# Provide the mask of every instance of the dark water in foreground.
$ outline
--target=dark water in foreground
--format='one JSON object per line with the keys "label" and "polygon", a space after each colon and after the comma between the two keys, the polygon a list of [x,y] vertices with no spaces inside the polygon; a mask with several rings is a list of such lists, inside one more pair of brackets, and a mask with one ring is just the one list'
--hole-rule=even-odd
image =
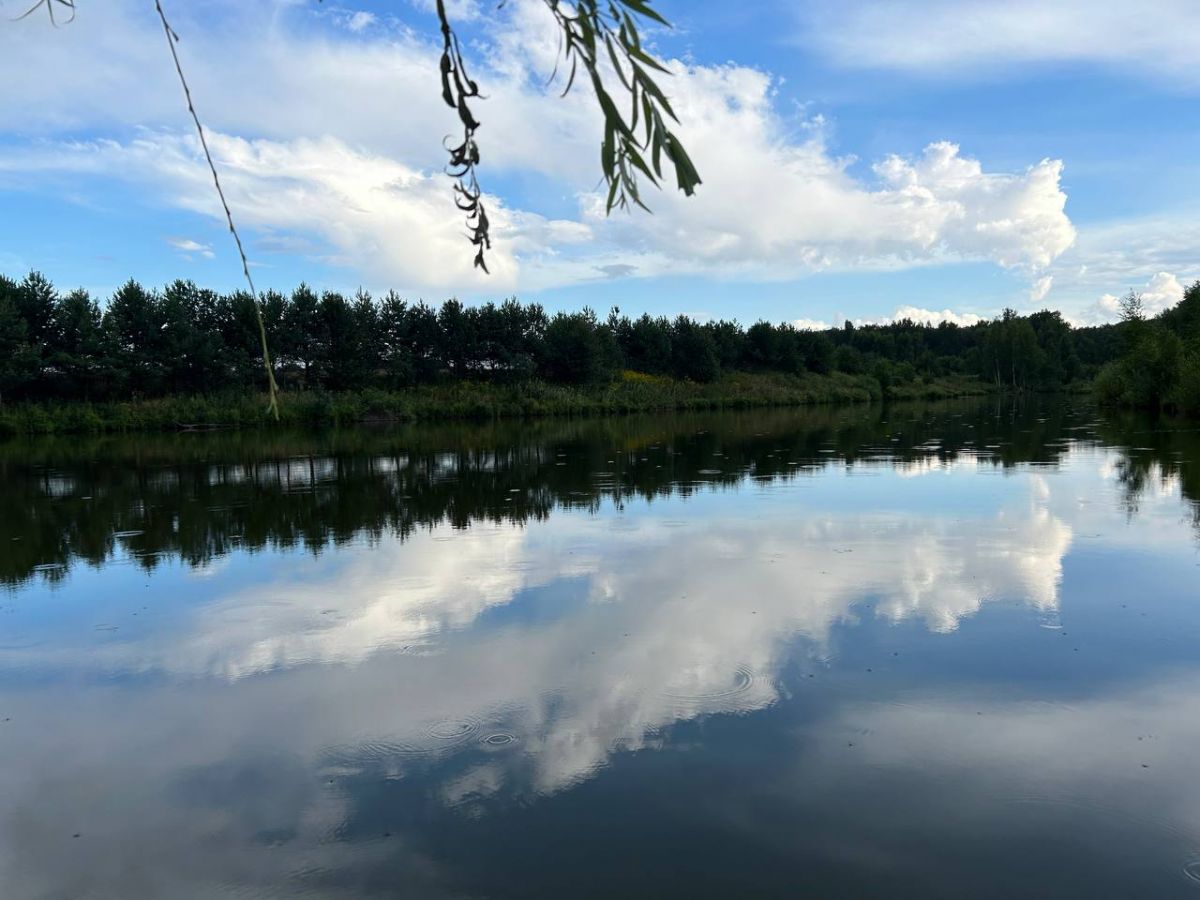
{"label": "dark water in foreground", "polygon": [[1016,410],[993,403],[361,432],[326,437],[229,435],[0,444],[0,893],[2,898],[404,897],[1200,897],[1200,433],[1160,423],[1101,420],[1089,409],[1058,401]]}

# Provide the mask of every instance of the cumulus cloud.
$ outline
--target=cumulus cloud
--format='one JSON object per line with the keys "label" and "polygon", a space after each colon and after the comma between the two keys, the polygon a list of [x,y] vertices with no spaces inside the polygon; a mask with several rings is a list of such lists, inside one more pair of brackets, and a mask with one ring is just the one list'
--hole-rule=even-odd
{"label": "cumulus cloud", "polygon": [[[1143,287],[1130,289],[1141,296],[1146,316],[1153,316],[1173,307],[1182,300],[1185,289],[1175,275],[1167,272],[1158,272]],[[1085,313],[1080,322],[1084,324],[1094,324],[1115,321],[1119,316],[1121,298],[1114,294],[1106,293]]]}
{"label": "cumulus cloud", "polygon": [[1200,227],[1195,216],[1182,213],[1172,217],[1157,216],[1114,222],[1093,224],[1081,229],[1076,244],[1045,271],[1044,275],[1053,278],[1055,304],[1071,320],[1079,324],[1094,324],[1112,320],[1116,313],[1116,299],[1132,289],[1148,294],[1146,301],[1156,303],[1156,311],[1174,304],[1181,295],[1181,290],[1170,283],[1170,278],[1185,287],[1200,277]]}
{"label": "cumulus cloud", "polygon": [[1200,42],[1200,25],[1191,0],[1161,0],[1148,4],[1097,4],[1084,0],[1060,0],[1052,5],[1033,0],[870,0],[849,4],[809,4],[800,13],[804,46],[818,48],[841,65],[929,72],[973,70],[1012,71],[1015,63],[1088,63],[1171,77],[1173,83],[1200,86],[1200,73],[1195,64],[1195,48]]}
{"label": "cumulus cloud", "polygon": [[822,320],[816,320],[805,318],[800,318],[792,321],[792,325],[799,330],[818,331],[823,331],[828,330],[832,327],[829,323]]}
{"label": "cumulus cloud", "polygon": [[[462,240],[463,226],[452,205],[438,137],[453,129],[453,113],[442,106],[436,87],[436,48],[431,38],[358,18],[359,34],[323,27],[302,8],[238,11],[252,20],[233,30],[218,17],[181,17],[182,49],[243,223],[278,237],[319,238],[319,258],[400,287],[531,289],[610,277],[615,270],[644,277],[692,273],[731,278],[783,278],[830,268],[892,268],[968,258],[1031,271],[1045,267],[1073,242],[1057,160],[1042,160],[1019,172],[990,172],[951,142],[935,142],[914,158],[888,156],[865,178],[850,173],[851,159],[836,155],[820,120],[799,123],[776,108],[772,75],[742,65],[696,66],[673,60],[666,84],[684,124],[680,131],[706,180],[697,198],[650,194],[656,215],[605,218],[596,188],[599,123],[594,102],[581,90],[560,101],[543,87],[555,53],[552,25],[541,4],[524,0],[505,7],[509,26],[481,49],[478,76],[490,95],[478,112],[485,122],[486,188],[489,172],[533,173],[579,199],[575,216],[552,221],[505,198],[492,198],[495,278],[481,282]],[[216,215],[191,142],[179,125],[179,100],[169,79],[146,79],[144,72],[163,68],[160,39],[128,3],[118,3],[89,28],[57,33],[0,34],[0,76],[13,81],[56,60],[102,73],[82,86],[46,84],[0,97],[0,114],[42,135],[36,150],[19,142],[0,151],[0,176],[16,172],[27,187],[31,176],[64,170],[138,181],[153,202]],[[84,126],[113,138],[71,143],[61,133]],[[129,137],[135,124],[150,130]]]}
{"label": "cumulus cloud", "polygon": [[[708,181],[697,196],[688,200],[667,194],[654,198],[655,216],[608,221],[606,231],[621,242],[657,253],[659,261],[645,266],[767,278],[787,278],[806,271],[857,268],[893,268],[951,260],[987,260],[1003,266],[1033,270],[1045,267],[1072,244],[1076,232],[1065,212],[1066,196],[1060,185],[1062,163],[1045,159],[1021,173],[987,173],[979,161],[963,156],[957,144],[933,143],[914,159],[891,156],[874,167],[875,182],[858,179],[848,172],[851,160],[835,157],[818,122],[799,143],[784,138],[785,123],[770,109],[771,80],[761,73],[731,68],[678,70],[676,82],[684,138]],[[602,197],[587,195],[586,219],[598,225],[602,218]]]}
{"label": "cumulus cloud", "polygon": [[958,313],[950,309],[932,310],[907,305],[900,306],[889,316],[856,320],[858,324],[888,324],[906,320],[921,324],[937,325],[946,322],[965,327],[973,325],[985,320],[984,317],[970,313]]}
{"label": "cumulus cloud", "polygon": [[1147,313],[1152,315],[1157,314],[1178,304],[1183,298],[1184,288],[1175,275],[1165,272],[1159,272],[1148,282],[1140,292]]}
{"label": "cumulus cloud", "polygon": [[920,210],[926,214],[911,221],[915,240],[924,248],[941,244],[952,253],[968,257],[991,259],[1003,266],[1045,267],[1074,242],[1076,232],[1065,214],[1066,194],[1060,189],[1062,162],[1044,159],[1021,175],[984,173],[979,161],[962,157],[956,143],[940,142],[929,145],[920,159],[912,162],[893,155],[874,168],[892,190],[886,196],[906,210]]}

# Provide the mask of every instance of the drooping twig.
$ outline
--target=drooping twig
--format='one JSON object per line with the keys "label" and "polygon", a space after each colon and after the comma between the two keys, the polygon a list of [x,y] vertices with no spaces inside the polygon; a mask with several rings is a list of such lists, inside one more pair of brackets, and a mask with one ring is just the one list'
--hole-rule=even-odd
{"label": "drooping twig", "polygon": [[463,127],[463,140],[456,146],[446,148],[450,156],[447,173],[456,179],[455,200],[458,209],[467,214],[466,220],[472,244],[478,249],[473,264],[488,273],[484,250],[490,250],[490,226],[476,174],[480,156],[474,133],[479,126],[468,105],[468,100],[481,96],[477,85],[467,74],[458,38],[449,22],[443,0],[438,0],[436,4],[443,44],[440,66],[443,99],[447,105],[456,110]]}
{"label": "drooping twig", "polygon": [[229,229],[235,241],[254,307],[260,336],[264,367],[267,379],[269,399],[268,410],[278,422],[279,417],[278,402],[278,390],[274,376],[261,307],[241,238],[236,228],[231,211],[220,182],[218,172],[192,99],[190,89],[184,74],[175,44],[179,41],[179,36],[168,22],[160,0],[155,0],[155,7],[162,23],[177,73],[186,98],[188,110],[193,120],[214,184],[225,214]]}
{"label": "drooping twig", "polygon": [[15,18],[14,21],[19,21],[27,17],[43,6],[47,9],[50,20],[53,25],[57,26],[58,22],[55,17],[55,6],[59,5],[69,10],[69,17],[64,24],[68,24],[74,20],[76,13],[75,0],[36,0],[25,12]]}
{"label": "drooping twig", "polygon": [[[664,163],[674,171],[677,188],[690,197],[702,180],[679,138],[667,124],[678,119],[665,93],[660,89],[651,73],[670,75],[670,70],[641,44],[638,21],[669,25],[647,0],[577,0],[568,6],[557,0],[543,0],[558,25],[559,47],[552,82],[563,64],[570,64],[563,95],[570,92],[580,69],[587,75],[604,118],[604,136],[600,150],[602,173],[607,186],[606,209],[647,208],[640,195],[639,178],[644,178],[657,188],[664,176]],[[487,272],[483,251],[490,248],[489,223],[477,177],[480,154],[475,135],[479,125],[468,102],[481,96],[478,85],[467,75],[460,42],[448,18],[444,0],[437,0],[436,6],[443,42],[440,69],[443,101],[457,112],[463,127],[463,142],[447,149],[450,159],[447,171],[455,180],[456,204],[466,214],[471,242],[478,248],[474,264]],[[628,97],[628,117],[618,107],[618,99]],[[613,76],[620,82],[610,91]]]}

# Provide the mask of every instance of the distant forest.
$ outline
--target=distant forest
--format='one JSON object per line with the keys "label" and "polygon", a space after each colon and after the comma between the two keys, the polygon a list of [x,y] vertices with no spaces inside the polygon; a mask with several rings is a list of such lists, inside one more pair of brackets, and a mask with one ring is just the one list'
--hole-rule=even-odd
{"label": "distant forest", "polygon": [[[820,332],[760,321],[747,327],[735,321],[699,321],[685,316],[632,318],[614,308],[605,319],[590,311],[548,314],[541,306],[510,300],[471,307],[453,299],[435,307],[390,293],[379,299],[361,291],[353,296],[301,286],[288,295],[269,290],[260,297],[277,380],[284,390],[351,391],[372,387],[395,389],[459,379],[519,382],[535,378],[558,384],[584,385],[607,381],[624,370],[702,382],[716,381],[723,372],[844,373],[874,376],[884,387],[923,378],[972,375],[1005,391],[1054,390],[1094,379],[1102,400],[1119,405],[1200,409],[1200,284],[1195,283],[1178,306],[1148,321],[1132,295],[1127,299],[1125,322],[1074,329],[1058,312],[1046,310],[1022,317],[1010,309],[994,320],[968,326],[901,321],[880,325],[852,325]],[[219,293],[180,279],[158,291],[131,280],[118,289],[104,308],[83,289],[63,293],[36,271],[19,281],[0,275],[0,399],[98,401],[260,390],[263,371],[253,299],[245,292]]]}

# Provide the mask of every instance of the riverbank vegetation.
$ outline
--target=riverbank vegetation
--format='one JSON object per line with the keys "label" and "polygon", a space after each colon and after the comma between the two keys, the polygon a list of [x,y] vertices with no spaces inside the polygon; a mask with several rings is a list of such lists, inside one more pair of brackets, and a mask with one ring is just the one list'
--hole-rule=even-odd
{"label": "riverbank vegetation", "polygon": [[[304,391],[289,393],[280,411],[280,425],[295,427],[323,427],[365,423],[471,420],[617,414],[670,410],[724,410],[867,402],[885,397],[878,381],[867,375],[830,374],[725,373],[709,384],[625,371],[604,382],[576,386],[550,383],[536,378],[517,383],[453,381],[394,390],[371,388],[346,392]],[[263,427],[273,423],[262,414],[268,400],[264,394],[236,393],[181,396],[105,402],[17,402],[0,406],[0,435],[100,433]],[[988,387],[974,378],[919,379],[889,388],[886,396],[898,399],[938,399],[984,394]]]}
{"label": "riverbank vegetation", "polygon": [[1100,402],[1107,406],[1163,410],[1200,416],[1200,281],[1190,287],[1179,304],[1153,318],[1146,318],[1139,295],[1131,293],[1122,300],[1122,322],[1117,328],[1121,340],[1122,354],[1102,369],[1096,379],[1096,394]]}
{"label": "riverbank vegetation", "polygon": [[[907,320],[816,331],[760,321],[746,327],[737,322],[627,315],[615,308],[604,318],[591,311],[549,313],[540,306],[511,300],[471,307],[452,299],[437,307],[388,295],[318,293],[303,285],[287,295],[270,290],[260,298],[275,378],[286,393],[284,420],[294,424],[611,412],[671,408],[727,408],[909,397],[953,396],[990,390],[1014,392],[1066,390],[1087,383],[1103,370],[1102,386],[1128,381],[1143,368],[1121,360],[1151,351],[1138,327],[1155,339],[1176,320],[1073,329],[1056,311],[1021,316],[1010,310],[995,320],[962,326],[947,321],[936,326]],[[158,291],[129,280],[102,305],[84,290],[62,292],[37,272],[18,281],[0,275],[0,430],[15,433],[148,429],[203,424],[241,426],[261,421],[262,353],[253,301],[244,291],[222,294],[179,280]],[[1103,395],[1114,402],[1141,403],[1141,392],[1113,389]],[[1168,342],[1163,363],[1151,371],[1173,371],[1175,345]],[[1184,337],[1179,336],[1179,359],[1191,359]],[[1185,302],[1197,305],[1195,285]]]}

